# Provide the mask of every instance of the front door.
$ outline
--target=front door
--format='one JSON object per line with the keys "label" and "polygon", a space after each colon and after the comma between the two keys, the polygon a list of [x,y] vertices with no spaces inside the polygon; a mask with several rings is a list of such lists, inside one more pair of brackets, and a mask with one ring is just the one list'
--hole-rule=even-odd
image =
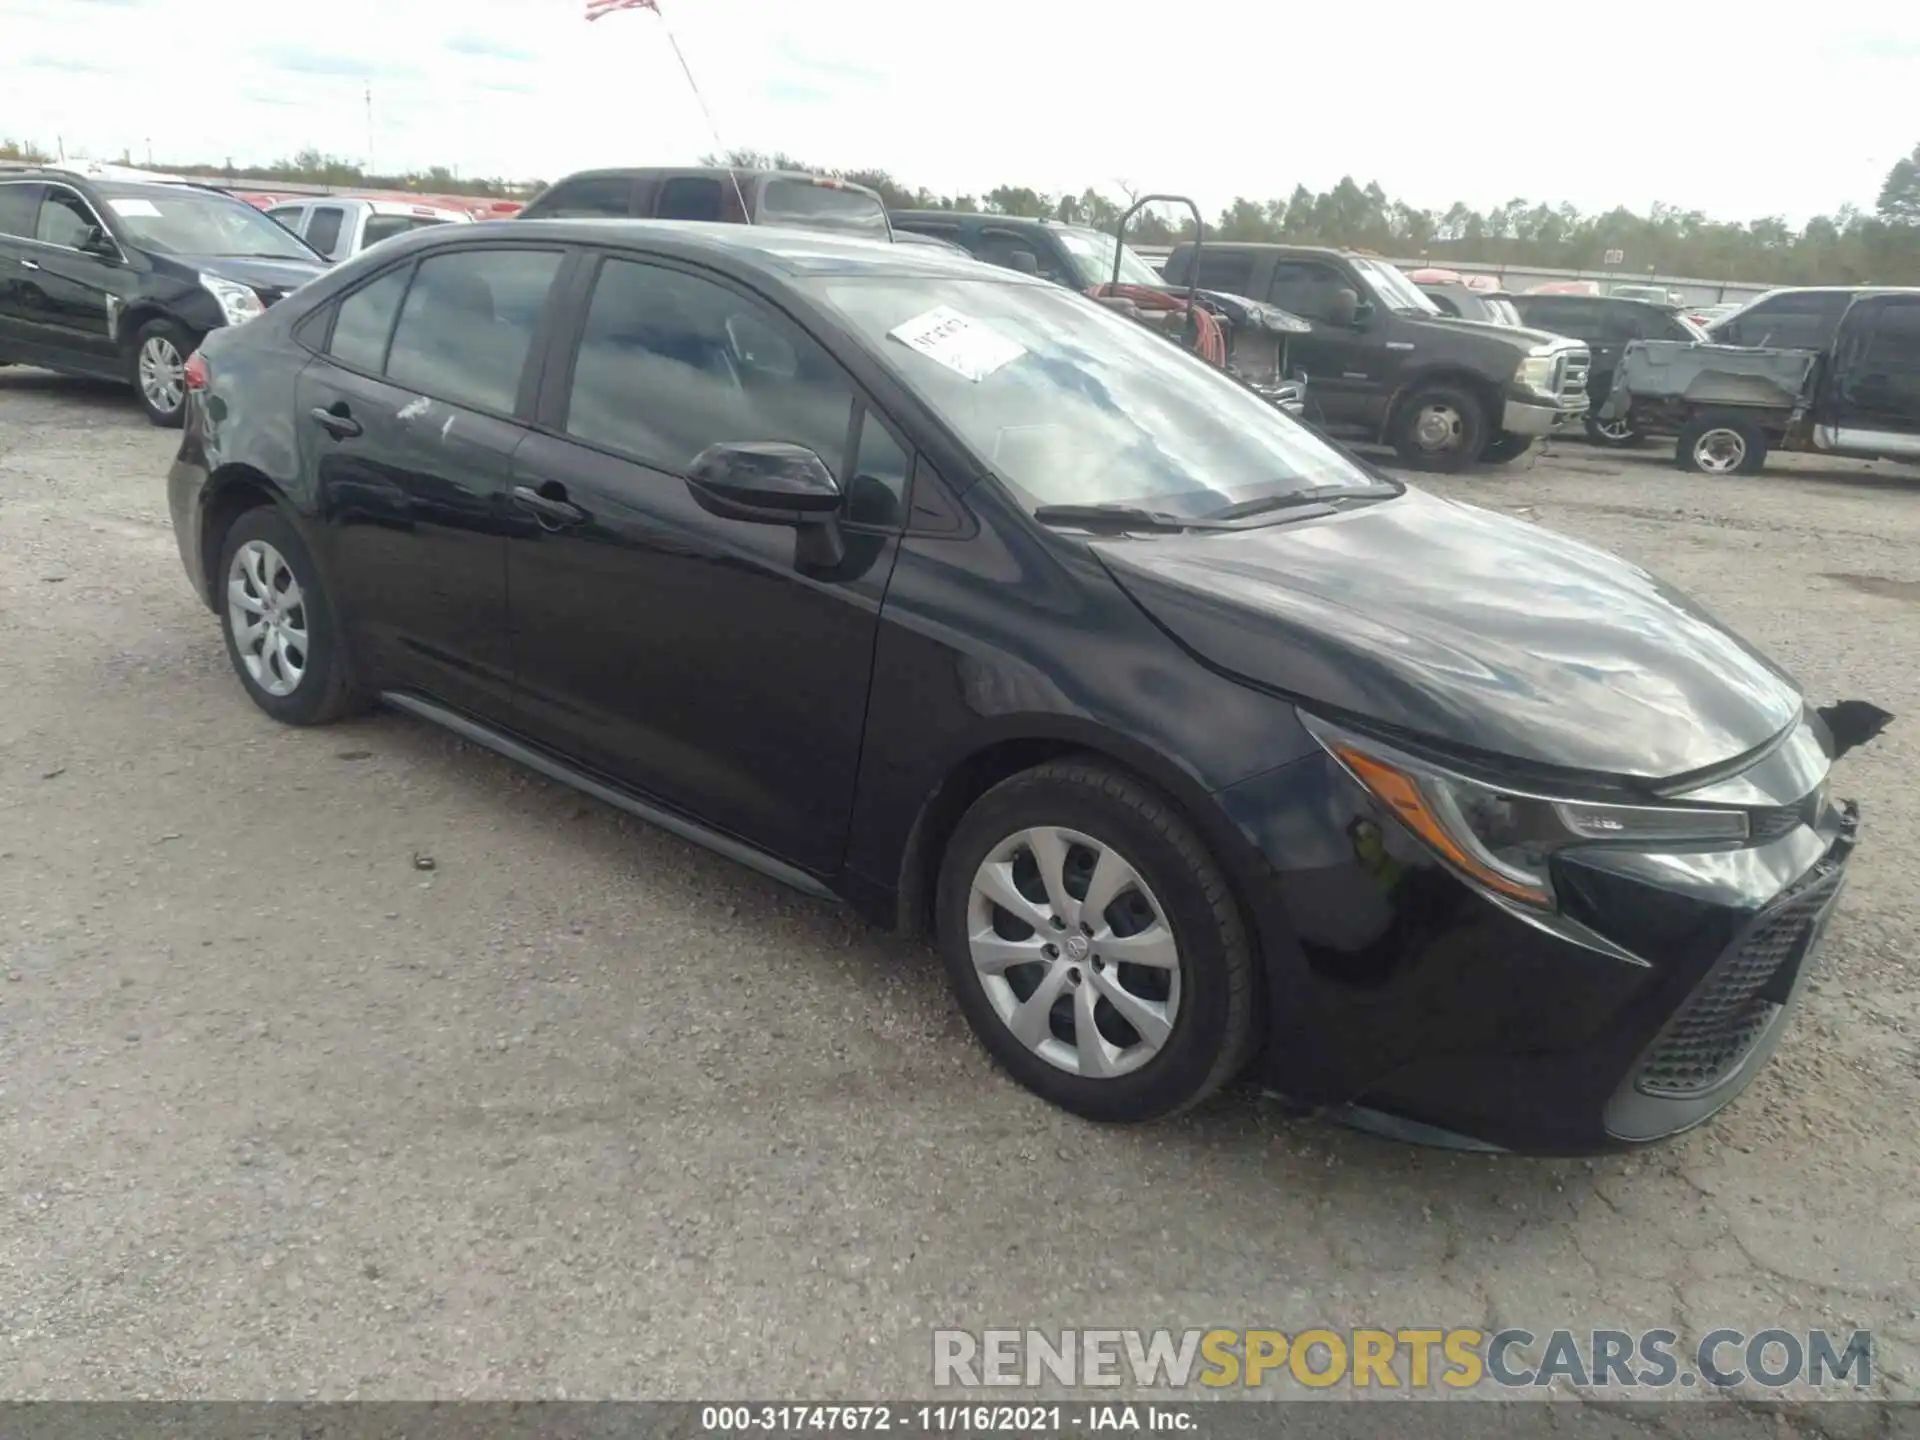
{"label": "front door", "polygon": [[47,186],[33,231],[36,243],[19,251],[26,342],[57,356],[62,365],[106,375],[120,374],[121,337],[119,321],[134,278],[120,253],[95,253],[83,249],[91,237],[107,236],[106,226],[79,192],[58,184]]}
{"label": "front door", "polygon": [[324,351],[298,378],[295,411],[305,473],[312,478],[322,519],[321,552],[353,649],[371,685],[414,690],[498,724],[511,719],[512,681],[507,632],[505,573],[513,455],[527,433],[519,418],[531,408],[530,358],[563,251],[489,246],[435,253],[419,263],[388,270],[340,301]]}
{"label": "front door", "polygon": [[[857,770],[880,606],[894,559],[910,460],[906,447],[864,408],[843,370],[787,316],[711,277],[653,263],[606,257],[595,279],[566,374],[558,366],[541,403],[541,426],[516,455],[515,478],[529,513],[509,546],[508,577],[515,666],[523,729],[581,764],[814,873],[829,873],[842,859]],[[783,441],[813,448],[847,491],[845,561],[828,571],[802,565],[793,528],[718,518],[697,505],[683,477],[692,458],[714,442]]]}
{"label": "front door", "polygon": [[1920,460],[1920,296],[1874,296],[1857,301],[1843,324],[1835,360],[1826,424],[1832,426],[1833,447]]}
{"label": "front door", "polygon": [[[1307,373],[1311,405],[1327,421],[1334,424],[1373,424],[1390,388],[1389,378],[1381,373],[1385,357],[1382,345],[1352,325],[1331,321],[1335,296],[1342,290],[1353,290],[1362,302],[1373,299],[1355,278],[1331,264],[1312,259],[1281,259],[1275,264],[1266,301],[1312,323],[1312,333],[1288,339],[1288,363]],[[1389,316],[1374,314],[1369,323],[1381,326]]]}

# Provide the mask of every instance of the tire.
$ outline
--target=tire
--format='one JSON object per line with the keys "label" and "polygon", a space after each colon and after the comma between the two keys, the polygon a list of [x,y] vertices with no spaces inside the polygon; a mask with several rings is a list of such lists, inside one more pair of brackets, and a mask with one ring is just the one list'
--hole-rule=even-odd
{"label": "tire", "polygon": [[[1244,1068],[1254,1049],[1256,1012],[1252,946],[1236,901],[1218,863],[1172,802],[1142,782],[1090,759],[1067,759],[1022,772],[987,791],[962,818],[943,855],[936,901],[936,939],[955,994],[976,1036],[1004,1070],[1035,1094],[1086,1120],[1139,1123],[1185,1110],[1215,1092]],[[1125,875],[1098,917],[1077,914],[1099,869],[1099,854],[1119,862]],[[1053,853],[1064,896],[1060,906],[1044,900],[1034,857],[1042,851]],[[1115,947],[1131,945],[1154,964],[1116,961],[1101,939]],[[1057,998],[1045,1010],[1023,1008],[1044,987]],[[1120,1019],[1117,992],[1139,1028]],[[1026,1040],[1012,1028],[1021,1018],[1032,1023]],[[1034,959],[1006,965],[1005,957],[1030,951]],[[988,898],[989,891],[1012,899],[1008,908]],[[1011,918],[1020,910],[1034,917],[1034,924]],[[1093,1044],[1081,1028],[1092,1015]]]}
{"label": "tire", "polygon": [[1535,442],[1535,437],[1500,431],[1487,441],[1480,455],[1481,462],[1488,464],[1505,464],[1513,462],[1530,452]]}
{"label": "tire", "polygon": [[1708,413],[1692,419],[1683,428],[1676,443],[1675,460],[1681,469],[1697,473],[1753,475],[1762,469],[1769,450],[1766,434],[1749,419],[1737,415]]}
{"label": "tire", "polygon": [[1426,386],[1405,397],[1396,409],[1389,431],[1390,442],[1405,463],[1412,467],[1442,473],[1458,473],[1479,458],[1489,432],[1483,403],[1468,391],[1449,385]]}
{"label": "tire", "polygon": [[142,327],[134,337],[128,356],[129,379],[150,423],[163,428],[180,428],[184,418],[186,391],[182,369],[198,343],[198,337],[169,319],[154,319]]}
{"label": "tire", "polygon": [[[228,656],[247,694],[263,712],[284,723],[303,726],[326,724],[365,707],[363,698],[353,686],[333,610],[306,544],[292,522],[274,506],[263,506],[243,512],[228,530],[221,552],[216,591]],[[263,580],[273,585],[275,608],[235,602],[236,584],[242,596],[262,596]],[[236,632],[257,628],[263,617],[277,627],[256,639]],[[298,603],[285,603],[297,585]]]}

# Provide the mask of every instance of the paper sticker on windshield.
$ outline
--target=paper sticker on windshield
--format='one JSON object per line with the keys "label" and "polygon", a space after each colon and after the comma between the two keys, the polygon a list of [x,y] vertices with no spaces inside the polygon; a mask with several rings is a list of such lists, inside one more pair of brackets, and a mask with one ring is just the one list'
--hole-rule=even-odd
{"label": "paper sticker on windshield", "polygon": [[890,336],[976,383],[1027,353],[1019,343],[944,305],[913,318],[890,331]]}
{"label": "paper sticker on windshield", "polygon": [[107,202],[114,212],[122,217],[143,218],[159,218],[160,212],[150,200],[135,198],[109,198]]}

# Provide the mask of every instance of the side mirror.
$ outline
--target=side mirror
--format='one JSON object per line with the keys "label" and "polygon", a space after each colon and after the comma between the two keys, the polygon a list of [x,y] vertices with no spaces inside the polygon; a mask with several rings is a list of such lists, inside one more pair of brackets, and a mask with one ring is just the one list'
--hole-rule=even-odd
{"label": "side mirror", "polygon": [[1356,323],[1359,313],[1359,298],[1357,292],[1349,288],[1342,288],[1334,293],[1328,305],[1327,322],[1336,327],[1348,328]]}
{"label": "side mirror", "polygon": [[724,442],[710,446],[697,456],[687,472],[687,483],[699,505],[717,516],[759,523],[795,525],[819,524],[833,517],[842,506],[843,492],[818,454],[803,446],[779,442]]}
{"label": "side mirror", "polygon": [[89,227],[77,248],[82,252],[104,259],[117,259],[119,254],[117,246],[102,227],[95,225]]}

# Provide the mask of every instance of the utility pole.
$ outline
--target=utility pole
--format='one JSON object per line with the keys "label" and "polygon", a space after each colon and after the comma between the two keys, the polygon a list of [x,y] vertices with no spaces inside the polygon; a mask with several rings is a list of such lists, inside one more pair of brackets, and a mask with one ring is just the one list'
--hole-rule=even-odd
{"label": "utility pole", "polygon": [[367,134],[366,161],[366,171],[369,177],[374,173],[374,139],[373,116],[370,81],[365,86],[364,92]]}

